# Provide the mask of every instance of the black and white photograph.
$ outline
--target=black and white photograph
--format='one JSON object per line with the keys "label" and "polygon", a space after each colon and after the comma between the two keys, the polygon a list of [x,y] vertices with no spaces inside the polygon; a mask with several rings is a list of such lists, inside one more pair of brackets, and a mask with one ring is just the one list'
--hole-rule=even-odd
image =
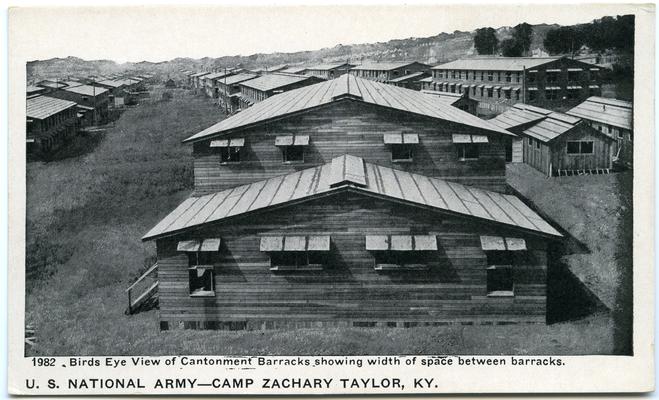
{"label": "black and white photograph", "polygon": [[[23,319],[10,320],[10,330],[20,331],[18,357],[31,367],[53,364],[81,373],[112,358],[137,357],[207,363],[220,357],[267,360],[297,356],[315,366],[352,367],[362,357],[374,357],[392,372],[412,356],[428,356],[428,366],[449,361],[487,365],[505,355],[504,365],[536,366],[529,374],[603,355],[613,363],[644,357],[652,372],[651,327],[635,323],[653,324],[652,302],[654,247],[645,248],[645,263],[637,262],[639,239],[652,246],[653,218],[636,210],[652,208],[654,161],[654,5],[553,6],[490,5],[450,6],[225,7],[18,8],[9,19],[11,100],[10,165],[17,180],[16,216],[9,224],[11,245],[20,248],[10,255],[10,299],[16,296]],[[65,378],[52,383],[43,376],[41,386],[75,395],[78,389],[108,390],[127,387],[144,393],[191,393],[181,389],[214,389],[202,380],[161,392],[145,379],[131,382],[114,377],[101,385]],[[354,393],[347,389],[388,389],[403,394],[413,383],[394,378],[351,386],[336,380],[291,387],[306,393]],[[40,384],[19,379],[15,388],[25,395]],[[629,384],[629,390],[653,390],[652,380]],[[427,393],[449,390],[428,381]],[[639,193],[638,179],[648,179],[648,191]],[[639,67],[639,53],[651,61]],[[499,391],[485,385],[480,392]]]}

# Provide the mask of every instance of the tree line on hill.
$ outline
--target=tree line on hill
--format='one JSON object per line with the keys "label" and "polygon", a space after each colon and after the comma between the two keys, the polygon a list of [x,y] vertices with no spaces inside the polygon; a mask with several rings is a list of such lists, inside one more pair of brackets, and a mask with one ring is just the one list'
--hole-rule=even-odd
{"label": "tree line on hill", "polygon": [[[570,26],[563,26],[549,30],[543,41],[544,48],[552,55],[561,54],[573,54],[585,45],[594,51],[601,51],[609,49],[613,49],[632,54],[634,43],[634,15],[628,15],[612,17],[608,16],[589,23]],[[479,55],[491,55],[500,54],[507,57],[517,57],[529,54],[533,33],[533,26],[523,23],[515,26],[512,30],[512,37],[499,40],[495,29],[488,27],[477,29],[474,38],[474,46]]]}

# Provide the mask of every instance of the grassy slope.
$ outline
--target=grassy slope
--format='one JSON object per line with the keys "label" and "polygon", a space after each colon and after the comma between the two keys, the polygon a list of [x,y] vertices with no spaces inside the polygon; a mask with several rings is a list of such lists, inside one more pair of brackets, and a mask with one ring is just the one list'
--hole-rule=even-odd
{"label": "grassy slope", "polygon": [[630,172],[612,174],[553,178],[548,179],[539,172],[524,164],[508,165],[507,176],[509,184],[532,202],[541,210],[587,247],[588,251],[562,257],[572,272],[611,310],[619,309],[621,301],[616,294],[622,278],[621,264],[623,255],[619,249],[626,222],[625,212],[631,205],[631,191],[621,186],[632,177]]}
{"label": "grassy slope", "polygon": [[138,238],[189,194],[192,176],[189,148],[180,144],[180,139],[215,122],[220,117],[206,99],[196,98],[177,90],[174,100],[168,103],[144,104],[128,111],[109,129],[100,145],[90,155],[46,164],[32,162],[28,167],[28,268],[31,278],[28,283],[26,318],[37,327],[37,345],[29,353],[43,355],[198,354],[307,354],[312,349],[315,354],[585,354],[606,354],[612,351],[611,319],[606,315],[593,315],[581,321],[543,326],[467,326],[397,329],[354,329],[296,330],[256,332],[182,331],[158,332],[156,310],[127,317],[123,313],[127,301],[124,290],[154,252],[152,244],[143,245]]}

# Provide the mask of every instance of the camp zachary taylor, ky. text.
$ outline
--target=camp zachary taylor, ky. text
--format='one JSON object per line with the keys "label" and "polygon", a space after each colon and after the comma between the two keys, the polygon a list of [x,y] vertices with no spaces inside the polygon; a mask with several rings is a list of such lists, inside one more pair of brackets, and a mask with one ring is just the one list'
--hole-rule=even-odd
{"label": "camp zachary taylor, ky. text", "polygon": [[[402,6],[253,7],[19,8],[12,10],[10,133],[11,179],[10,229],[11,335],[11,392],[18,394],[412,394],[484,392],[639,391],[651,389],[652,255],[652,227],[650,222],[653,133],[653,5],[574,5],[569,7],[412,5]],[[39,22],[47,14],[63,28]],[[356,29],[358,16],[371,24]],[[596,379],[579,379],[585,370]]]}

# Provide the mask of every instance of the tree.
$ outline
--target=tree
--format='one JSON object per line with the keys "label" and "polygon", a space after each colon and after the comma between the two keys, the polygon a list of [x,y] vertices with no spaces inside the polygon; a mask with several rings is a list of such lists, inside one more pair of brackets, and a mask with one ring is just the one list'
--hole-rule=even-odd
{"label": "tree", "polygon": [[528,54],[531,46],[533,33],[533,28],[530,24],[526,23],[516,25],[513,29],[512,38],[520,49],[522,54]]}
{"label": "tree", "polygon": [[474,45],[477,52],[482,55],[490,55],[495,54],[498,47],[498,39],[496,35],[496,31],[490,27],[485,28],[481,28],[477,29],[474,38]]}
{"label": "tree", "polygon": [[509,38],[502,41],[500,45],[502,55],[506,57],[520,57],[523,53],[522,47],[518,41],[512,38]]}
{"label": "tree", "polygon": [[566,26],[553,29],[548,31],[543,42],[545,49],[551,54],[562,54],[574,52],[580,48],[583,43],[582,39],[582,35],[578,33],[576,29],[570,26]]}

